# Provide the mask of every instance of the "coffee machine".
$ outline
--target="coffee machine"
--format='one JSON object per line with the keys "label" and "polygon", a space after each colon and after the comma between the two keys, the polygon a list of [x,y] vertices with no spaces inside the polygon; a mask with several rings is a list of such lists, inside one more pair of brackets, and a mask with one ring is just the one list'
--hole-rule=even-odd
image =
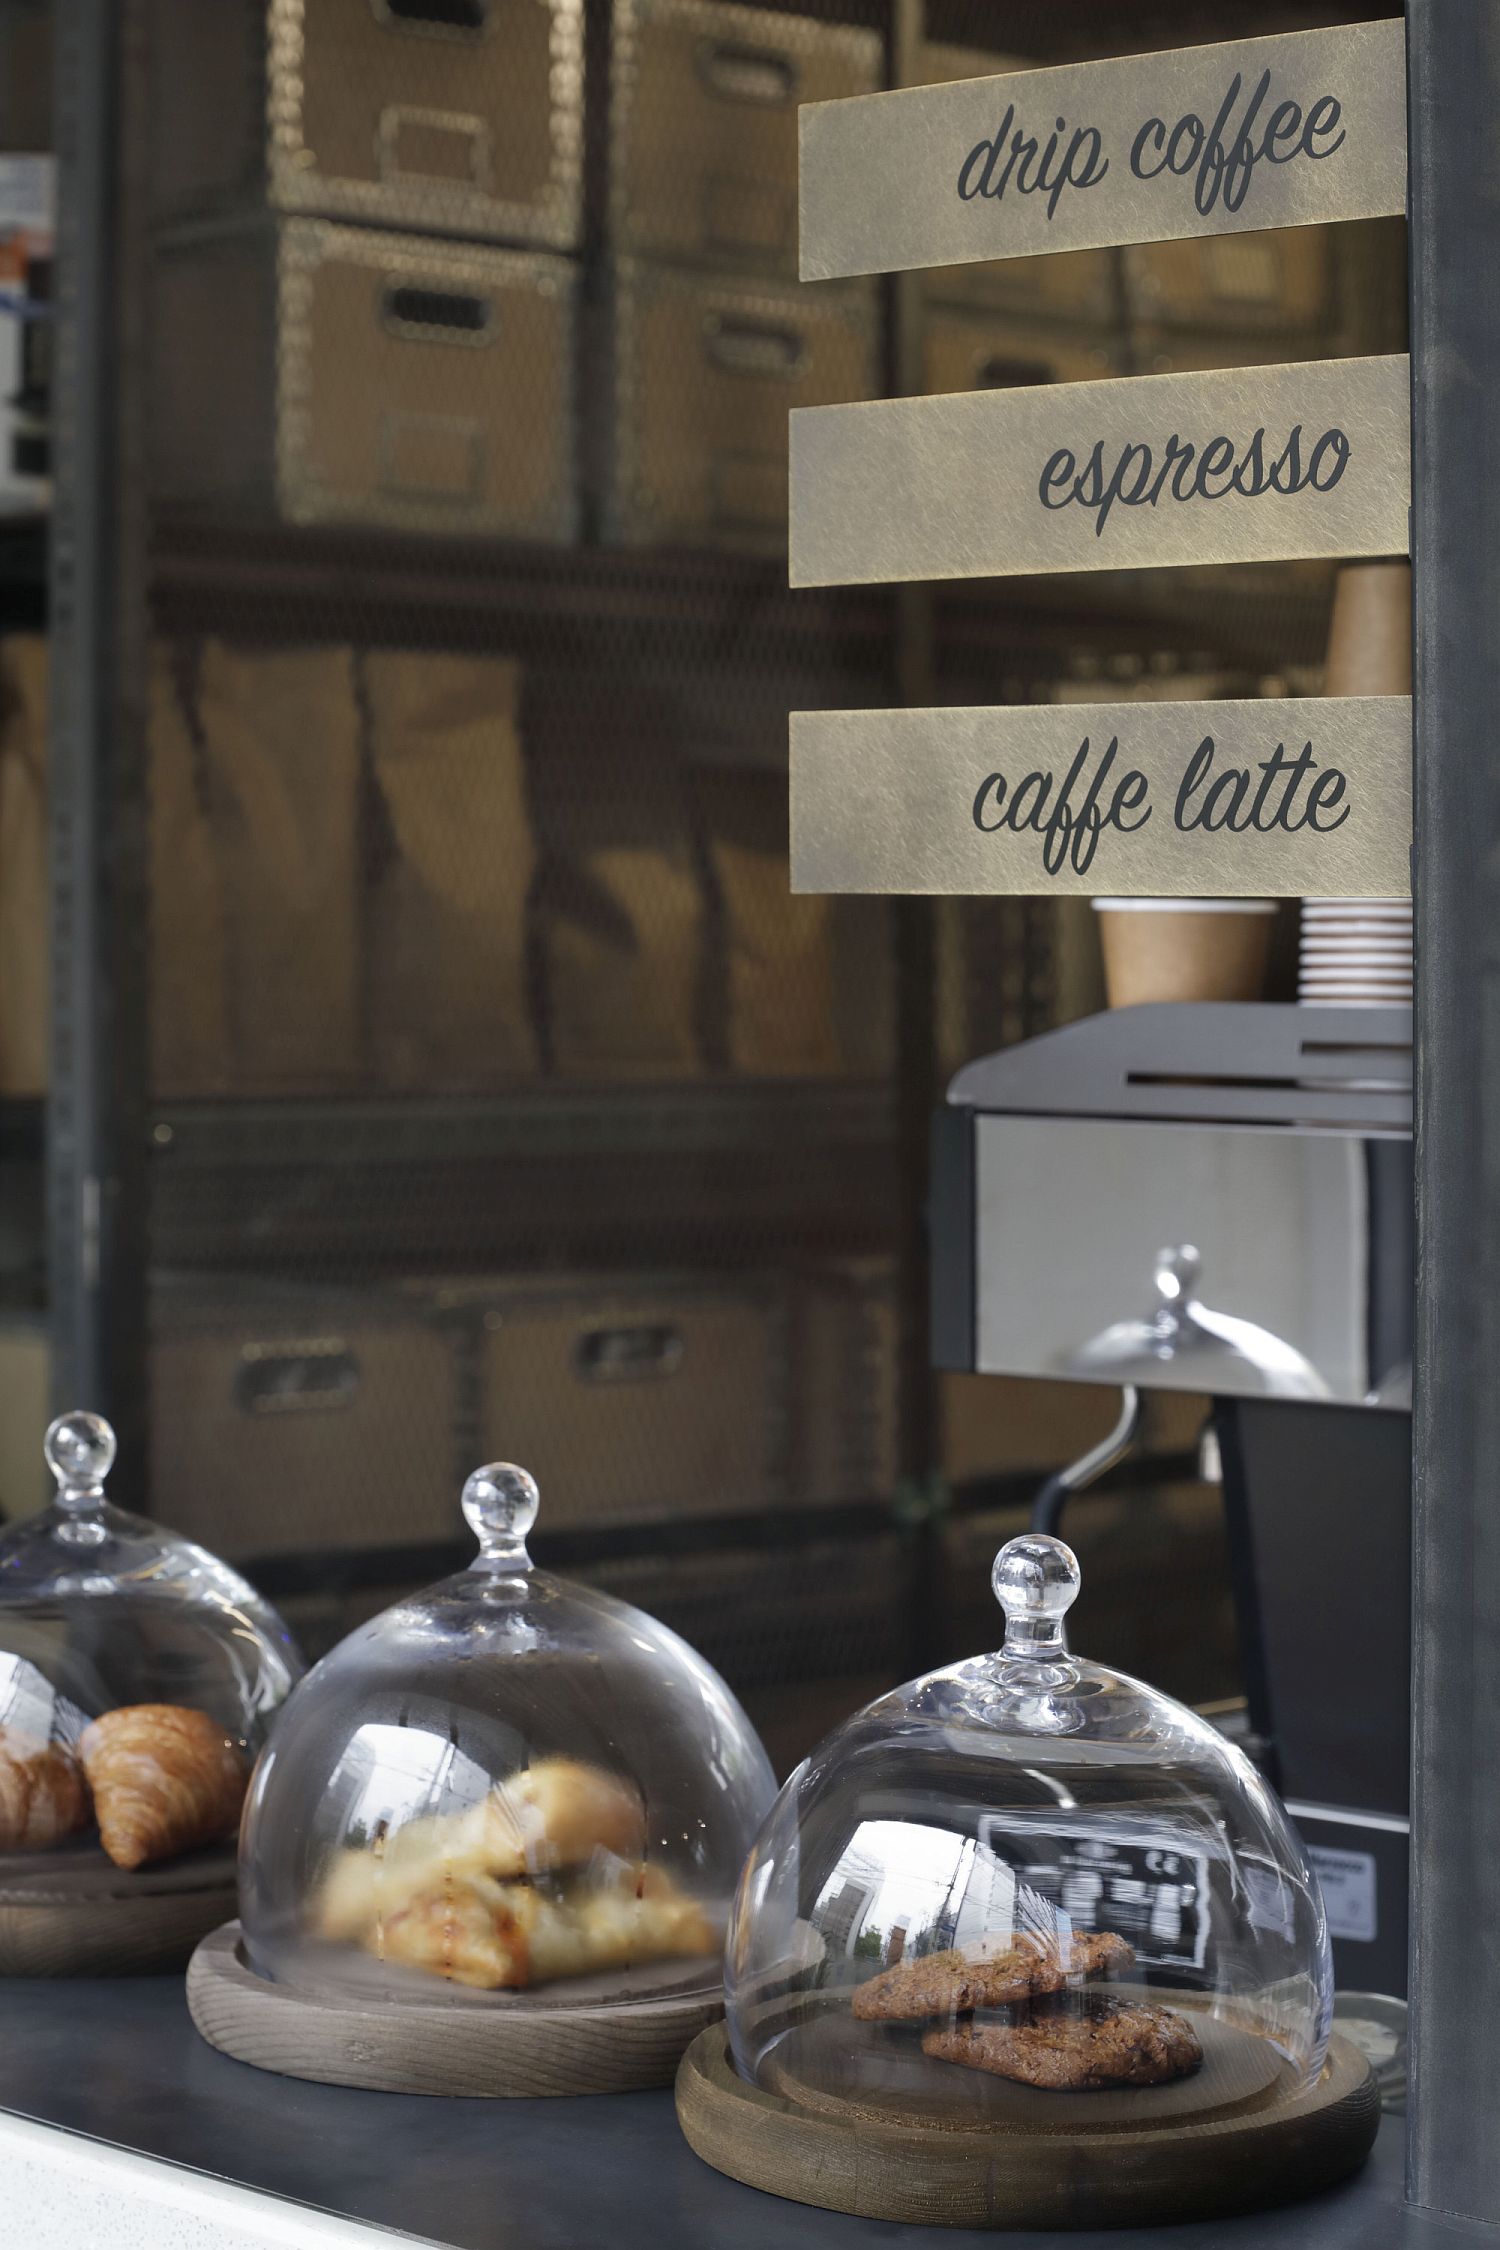
{"label": "coffee machine", "polygon": [[1127,1444],[1141,1392],[1156,1389],[1208,1394],[1222,1471],[1249,1715],[1256,1750],[1293,1813],[1321,1876],[1341,1987],[1406,1994],[1413,1224],[1411,1016],[1408,1008],[1182,1004],[1112,1010],[974,1062],[959,1072],[935,1121],[931,1204],[934,1360],[945,1369],[1119,1384],[1125,1406],[1115,1440],[1051,1482],[1043,1515]]}

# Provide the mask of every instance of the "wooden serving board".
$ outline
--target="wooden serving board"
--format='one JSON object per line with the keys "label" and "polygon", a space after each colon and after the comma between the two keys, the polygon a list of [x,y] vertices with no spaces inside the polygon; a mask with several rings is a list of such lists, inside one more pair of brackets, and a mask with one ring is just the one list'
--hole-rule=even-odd
{"label": "wooden serving board", "polygon": [[199,1943],[188,1970],[187,1995],[194,2023],[205,2040],[238,2060],[295,2077],[374,2090],[503,2098],[603,2093],[670,2085],[685,2048],[723,2013],[722,1983],[716,1974],[706,1982],[703,1963],[652,1965],[657,1991],[638,1999],[642,1974],[561,1982],[531,1994],[479,1993],[412,1975],[393,1999],[387,1980],[379,1992],[360,1993],[358,1971],[343,1990],[316,1974],[307,1985],[273,1984],[254,1973],[243,1958],[238,1922],[229,1922]]}
{"label": "wooden serving board", "polygon": [[[1149,1997],[1190,2017],[1204,2054],[1201,2067],[1191,2075],[1163,2085],[1064,2092],[1040,2089],[922,2054],[919,2027],[857,2021],[843,2008],[793,2025],[774,2043],[762,2074],[772,2088],[804,2110],[883,2124],[932,2126],[946,2131],[1068,2133],[1112,2127],[1136,2130],[1174,2120],[1220,2114],[1272,2096],[1291,2072],[1270,2042],[1179,2003],[1176,1996],[1156,1989]],[[1111,1985],[1111,1997],[1134,1998],[1130,1989]]]}
{"label": "wooden serving board", "polygon": [[1052,2118],[1040,2126],[1003,2101],[988,2124],[975,2129],[965,2111],[943,2122],[875,2116],[866,2102],[839,2111],[750,2085],[735,2073],[722,2026],[701,2033],[683,2058],[676,2081],[677,2114],[686,2138],[699,2157],[737,2181],[817,2207],[912,2224],[1041,2229],[1156,2225],[1239,2213],[1292,2200],[1328,2187],[1359,2167],[1373,2143],[1381,2114],[1374,2076],[1359,2050],[1335,2035],[1319,2082],[1300,2094],[1286,2083],[1289,2073],[1207,2115],[1152,2113],[1151,2096],[1171,2089],[1137,2089],[1142,2115],[1132,2123],[1088,2121],[1095,2094],[1055,2095],[1051,2101],[1076,2105],[1076,2124]]}
{"label": "wooden serving board", "polygon": [[200,1940],[235,1910],[236,1854],[232,1845],[215,1846],[130,1873],[114,1866],[97,1844],[82,1844],[46,1854],[5,1856],[0,1862],[0,1975],[49,1977],[163,1973],[183,1968]]}

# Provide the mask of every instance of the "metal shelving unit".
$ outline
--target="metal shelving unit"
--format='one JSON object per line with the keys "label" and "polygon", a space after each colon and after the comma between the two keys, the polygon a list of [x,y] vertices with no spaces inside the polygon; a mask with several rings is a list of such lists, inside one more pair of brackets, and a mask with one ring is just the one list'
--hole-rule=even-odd
{"label": "metal shelving unit", "polygon": [[[149,1504],[152,1350],[161,1276],[298,1279],[351,1289],[413,1273],[693,1268],[720,1274],[883,1256],[893,1267],[898,1442],[892,1487],[838,1513],[842,1536],[904,1522],[902,1579],[920,1654],[942,1641],[939,1542],[928,1501],[941,1440],[926,1334],[927,1121],[940,1089],[938,915],[923,901],[891,911],[893,1066],[877,1079],[733,1080],[714,1057],[692,1082],[571,1083],[544,1075],[491,1094],[376,1094],[360,1083],[338,1097],[162,1100],[150,1085],[150,806],[146,734],[148,645],[162,639],[192,656],[214,638],[279,648],[411,646],[515,659],[525,680],[526,761],[543,810],[603,776],[622,796],[650,777],[631,745],[659,731],[662,766],[780,774],[788,707],[1044,696],[1081,656],[1102,667],[1213,652],[1215,664],[1249,674],[1317,659],[1325,623],[1318,599],[1292,603],[1274,576],[1146,588],[1111,578],[934,590],[789,593],[783,557],[668,547],[561,546],[283,523],[156,502],[147,433],[152,374],[151,138],[150,13],[144,0],[83,0],[62,15],[58,483],[47,598],[57,659],[53,754],[54,1047],[46,1126],[53,1379],[59,1401],[89,1397],[118,1423],[126,1494]],[[988,1045],[1044,1029],[1057,985],[1048,909],[1000,901],[967,916],[966,1018]],[[1002,28],[973,0],[803,0],[803,11],[878,29],[895,76],[912,76],[925,38],[990,43],[1025,28],[1056,47],[1109,45],[1110,7],[1015,8]],[[608,242],[608,0],[585,0],[583,366],[596,365]],[[903,280],[883,286],[887,387],[920,388],[922,293]],[[40,611],[41,532],[0,536],[0,595],[13,579]],[[1189,5],[1131,27],[1145,41],[1223,34],[1222,12]],[[1273,16],[1329,20],[1313,6]]]}

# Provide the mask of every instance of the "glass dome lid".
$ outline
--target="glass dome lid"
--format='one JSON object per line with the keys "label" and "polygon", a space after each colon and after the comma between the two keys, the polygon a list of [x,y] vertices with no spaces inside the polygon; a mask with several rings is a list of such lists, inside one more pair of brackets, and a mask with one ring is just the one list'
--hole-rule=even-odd
{"label": "glass dome lid", "polygon": [[112,1505],[103,1487],[115,1456],[115,1435],[103,1418],[76,1411],[50,1425],[43,1450],[58,1487],[52,1505],[0,1535],[0,1857],[98,1846],[120,1867],[135,1869],[223,1839],[236,1825],[253,1755],[303,1666],[286,1626],[244,1579],[197,1544]]}
{"label": "glass dome lid", "polygon": [[654,1998],[718,1985],[728,1904],[746,1850],[776,1791],[773,1773],[749,1721],[717,1674],[669,1628],[606,1594],[533,1568],[525,1543],[538,1512],[538,1489],[524,1470],[498,1463],[469,1478],[461,1504],[480,1547],[471,1566],[359,1627],[315,1667],[290,1701],[255,1772],[241,1836],[240,1915],[248,1964],[265,1978],[331,1995],[492,2007],[506,1996],[575,2005]]}
{"label": "glass dome lid", "polygon": [[1269,2089],[1308,2085],[1322,2068],[1332,2005],[1325,1915],[1315,1877],[1276,1797],[1242,1754],[1186,1708],[1137,1681],[1069,1654],[1062,1621],[1080,1586],[1078,1562],[1063,1542],[1036,1534],[1011,1541],[995,1560],[993,1584],[1007,1621],[1001,1651],[944,1668],[876,1700],[835,1731],[789,1779],[750,1852],[736,1896],[727,1946],[727,2020],[740,2076],[799,2103],[897,2118],[1080,2124],[1208,2111]]}

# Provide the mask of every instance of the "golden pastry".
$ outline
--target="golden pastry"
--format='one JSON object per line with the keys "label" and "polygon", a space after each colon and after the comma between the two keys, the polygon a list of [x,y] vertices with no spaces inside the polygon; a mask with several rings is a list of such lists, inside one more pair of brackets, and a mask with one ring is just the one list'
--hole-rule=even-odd
{"label": "golden pastry", "polygon": [[1020,2004],[1062,1990],[1070,1980],[1120,1972],[1135,1961],[1130,1945],[1115,1933],[1064,1932],[1046,1939],[1023,1933],[998,1950],[983,1944],[966,1953],[953,1950],[911,1957],[855,1988],[851,2001],[852,2013],[861,2020],[913,2022]]}
{"label": "golden pastry", "polygon": [[48,1743],[22,1732],[0,1728],[0,1851],[48,1849],[86,1825],[89,1815],[89,1799],[84,1774],[71,1750],[59,1743]]}
{"label": "golden pastry", "polygon": [[1202,2050],[1194,2029],[1183,2017],[1163,2007],[1090,1997],[1080,2010],[1043,2011],[1020,2023],[960,2024],[950,2029],[931,2029],[922,2038],[923,2054],[1043,2089],[1069,2091],[1167,2083],[1194,2073],[1202,2063]]}
{"label": "golden pastry", "polygon": [[323,1935],[334,1939],[358,1937],[377,1916],[388,1920],[417,1898],[479,1875],[502,1881],[579,1865],[600,1850],[634,1863],[645,1850],[644,1808],[639,1793],[621,1780],[571,1759],[557,1758],[538,1762],[493,1788],[480,1803],[457,1815],[434,1815],[407,1823],[379,1846],[342,1852],[331,1870],[319,1901],[318,1924]]}
{"label": "golden pastry", "polygon": [[78,1750],[92,1791],[103,1849],[118,1867],[131,1869],[222,1838],[234,1829],[247,1786],[246,1764],[232,1739],[206,1713],[169,1704],[142,1704],[119,1708],[93,1721],[82,1736]]}
{"label": "golden pastry", "polygon": [[720,1934],[700,1904],[682,1892],[658,1868],[622,1867],[608,1884],[549,1892],[525,1882],[500,1882],[478,1873],[415,1897],[396,1914],[381,1918],[361,1935],[364,1948],[378,1956],[479,1989],[510,1989],[656,1960],[716,1953]]}

